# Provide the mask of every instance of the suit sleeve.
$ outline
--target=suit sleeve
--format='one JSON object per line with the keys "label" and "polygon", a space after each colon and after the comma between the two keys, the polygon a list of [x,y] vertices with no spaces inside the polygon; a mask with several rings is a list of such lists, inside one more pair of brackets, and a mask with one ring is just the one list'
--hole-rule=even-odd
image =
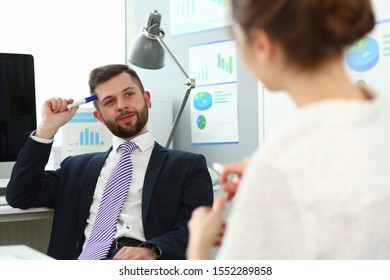
{"label": "suit sleeve", "polygon": [[59,183],[60,173],[59,171],[44,171],[49,158],[52,144],[46,144],[35,141],[30,137],[26,137],[24,145],[19,155],[11,174],[11,177],[6,189],[6,198],[9,205],[16,208],[27,209],[33,207],[46,207],[53,208],[55,200],[56,192]]}
{"label": "suit sleeve", "polygon": [[[155,221],[162,221],[165,213],[172,211],[171,215],[175,210],[175,221],[167,232],[158,236],[148,239],[149,230],[147,225],[145,234],[147,242],[158,246],[162,252],[161,259],[185,259],[185,253],[188,241],[188,229],[187,224],[193,210],[198,207],[204,205],[211,206],[213,202],[213,193],[212,184],[205,157],[202,155],[184,153],[167,163],[164,169],[167,174],[161,177],[169,178],[171,176],[170,180],[174,181],[177,176],[177,188],[170,191],[165,191],[165,195],[159,199],[152,202],[153,203],[163,205],[170,205],[163,209],[158,206],[153,207],[159,213],[155,213]],[[162,222],[162,227],[171,221]],[[178,208],[174,207],[175,204],[178,203]],[[149,216],[153,216],[152,212]],[[153,228],[156,229],[155,225]]]}

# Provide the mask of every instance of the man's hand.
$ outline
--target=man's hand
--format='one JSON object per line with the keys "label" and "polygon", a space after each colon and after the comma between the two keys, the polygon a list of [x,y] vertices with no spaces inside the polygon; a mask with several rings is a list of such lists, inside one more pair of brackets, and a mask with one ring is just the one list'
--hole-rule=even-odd
{"label": "man's hand", "polygon": [[69,104],[73,103],[73,99],[52,98],[46,101],[45,101],[42,107],[42,120],[38,127],[36,131],[35,136],[46,139],[53,139],[59,128],[66,124],[73,116],[76,112],[79,107],[77,106],[72,108],[68,111],[66,107]]}
{"label": "man's hand", "polygon": [[116,260],[153,260],[157,259],[157,257],[153,250],[151,248],[141,247],[133,247],[123,246],[114,257],[113,259]]}

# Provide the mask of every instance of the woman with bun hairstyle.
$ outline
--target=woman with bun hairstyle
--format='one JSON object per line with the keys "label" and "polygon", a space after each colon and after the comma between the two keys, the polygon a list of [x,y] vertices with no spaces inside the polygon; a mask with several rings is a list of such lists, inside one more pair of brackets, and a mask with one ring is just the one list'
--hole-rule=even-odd
{"label": "woman with bun hairstyle", "polygon": [[[190,237],[187,252],[187,259],[211,259],[214,242],[223,241],[216,255],[216,259],[390,259],[390,105],[375,97],[374,92],[351,82],[344,69],[343,55],[346,48],[361,39],[374,28],[375,21],[370,0],[231,0],[234,33],[242,60],[254,76],[273,91],[286,90],[298,108],[291,117],[273,131],[263,147],[242,163],[226,165],[221,176],[222,186],[230,195],[217,198],[213,207],[201,207],[195,210],[189,223]],[[233,194],[233,204],[226,222],[226,229],[222,228],[224,208]],[[238,189],[226,179],[229,172],[242,176]]]}

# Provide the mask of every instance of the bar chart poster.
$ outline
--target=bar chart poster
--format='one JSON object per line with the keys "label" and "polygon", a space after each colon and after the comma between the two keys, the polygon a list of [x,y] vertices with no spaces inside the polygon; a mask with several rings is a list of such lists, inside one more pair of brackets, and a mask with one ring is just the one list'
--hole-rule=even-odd
{"label": "bar chart poster", "polygon": [[93,116],[93,109],[87,108],[78,110],[71,120],[63,127],[62,134],[62,157],[65,158],[68,156],[92,152],[99,152],[107,150],[112,144],[112,134],[104,125]]}
{"label": "bar chart poster", "polygon": [[179,36],[194,33],[223,28],[227,27],[229,24],[227,19],[229,0],[170,0],[170,20],[171,36]]}
{"label": "bar chart poster", "polygon": [[386,0],[374,0],[372,2],[376,16],[376,24],[373,31],[356,42],[348,49],[345,55],[345,65],[349,76],[353,82],[359,85],[367,86],[377,94],[378,98],[382,98],[390,101],[390,81],[389,77],[390,69],[390,1]]}
{"label": "bar chart poster", "polygon": [[221,41],[192,46],[189,49],[189,70],[190,76],[196,80],[196,87],[191,93],[190,99],[192,103],[190,108],[191,112],[191,133],[193,145],[233,143],[238,143],[238,115],[237,92],[237,58],[235,41],[230,40]]}
{"label": "bar chart poster", "polygon": [[231,83],[219,84],[207,86],[196,87],[191,94],[191,127],[192,145],[218,144],[226,144],[239,143],[238,126],[237,95],[237,83]]}
{"label": "bar chart poster", "polygon": [[204,44],[192,46],[189,47],[189,69],[190,77],[195,78],[197,86],[233,82],[237,82],[237,53],[235,41],[231,40],[226,41],[212,42]]}

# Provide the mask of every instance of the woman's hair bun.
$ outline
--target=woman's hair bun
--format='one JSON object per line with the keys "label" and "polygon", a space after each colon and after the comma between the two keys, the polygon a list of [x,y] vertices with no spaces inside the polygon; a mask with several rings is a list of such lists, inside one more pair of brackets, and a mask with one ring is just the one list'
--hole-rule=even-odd
{"label": "woman's hair bun", "polygon": [[232,14],[234,19],[241,27],[250,39],[252,29],[258,28],[266,30],[270,36],[279,42],[284,49],[290,61],[304,68],[313,68],[323,61],[327,59],[341,55],[345,48],[359,39],[372,30],[375,24],[375,20],[370,0],[249,0],[231,0],[233,9]]}
{"label": "woman's hair bun", "polygon": [[316,10],[319,30],[325,40],[334,46],[340,47],[344,47],[353,43],[372,30],[375,24],[375,20],[370,1],[368,0],[308,0],[313,3],[317,2],[318,6]]}

